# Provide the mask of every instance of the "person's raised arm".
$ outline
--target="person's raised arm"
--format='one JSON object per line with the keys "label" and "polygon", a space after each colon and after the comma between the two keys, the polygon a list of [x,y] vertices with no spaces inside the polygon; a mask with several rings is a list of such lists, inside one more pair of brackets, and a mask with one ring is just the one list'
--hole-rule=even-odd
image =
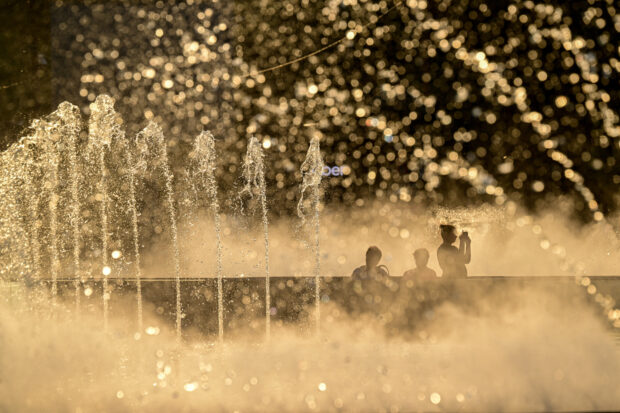
{"label": "person's raised arm", "polygon": [[471,260],[471,240],[465,231],[460,237],[459,241],[459,252],[464,264],[469,264]]}
{"label": "person's raised arm", "polygon": [[466,241],[465,251],[466,249],[465,256],[465,264],[469,264],[471,261],[471,239],[468,237]]}

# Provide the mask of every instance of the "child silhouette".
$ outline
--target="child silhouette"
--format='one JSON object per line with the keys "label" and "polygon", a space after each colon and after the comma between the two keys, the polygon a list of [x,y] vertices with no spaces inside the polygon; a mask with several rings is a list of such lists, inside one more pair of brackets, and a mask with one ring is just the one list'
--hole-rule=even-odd
{"label": "child silhouette", "polygon": [[381,250],[375,246],[368,247],[366,254],[366,264],[357,268],[353,271],[352,277],[363,280],[366,279],[370,279],[379,280],[388,276],[387,266],[378,265],[382,256]]}
{"label": "child silhouette", "polygon": [[416,269],[411,269],[407,271],[403,274],[403,277],[412,278],[419,281],[437,279],[435,271],[431,269],[427,266],[430,256],[428,250],[424,248],[414,250],[413,254],[416,265]]}

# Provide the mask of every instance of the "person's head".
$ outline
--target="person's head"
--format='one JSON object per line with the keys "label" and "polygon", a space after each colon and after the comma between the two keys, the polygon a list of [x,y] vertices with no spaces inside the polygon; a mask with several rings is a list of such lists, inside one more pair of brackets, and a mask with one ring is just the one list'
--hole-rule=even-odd
{"label": "person's head", "polygon": [[366,266],[369,267],[373,267],[377,266],[380,261],[382,254],[381,250],[377,247],[376,246],[373,246],[369,247],[366,253]]}
{"label": "person's head", "polygon": [[414,255],[414,259],[416,263],[416,267],[421,268],[422,268],[426,267],[429,260],[429,254],[428,250],[424,248],[420,248],[420,249],[415,250],[413,254]]}
{"label": "person's head", "polygon": [[445,244],[446,243],[451,244],[455,242],[457,238],[456,233],[456,228],[452,225],[442,225],[440,226],[441,230],[441,236]]}

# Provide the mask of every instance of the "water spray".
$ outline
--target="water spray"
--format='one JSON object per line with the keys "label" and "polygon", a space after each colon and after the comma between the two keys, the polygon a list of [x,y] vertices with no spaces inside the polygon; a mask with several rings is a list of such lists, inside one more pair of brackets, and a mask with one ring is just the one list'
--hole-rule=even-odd
{"label": "water spray", "polygon": [[324,165],[321,156],[319,138],[316,136],[311,140],[306,157],[301,167],[302,178],[301,195],[297,208],[298,215],[302,221],[303,226],[306,221],[306,213],[304,205],[304,196],[308,190],[310,197],[311,208],[314,214],[315,243],[314,247],[315,257],[315,324],[317,335],[320,330],[320,230],[320,186],[322,178],[322,172]]}
{"label": "water spray", "polygon": [[[218,199],[217,183],[214,175],[216,167],[215,139],[210,131],[204,131],[197,136],[194,144],[194,148],[190,156],[193,160],[194,164],[192,171],[191,182],[200,184],[200,191],[205,190],[214,216],[214,221],[216,238],[217,258],[217,300],[218,322],[218,338],[221,344],[224,334],[223,295],[222,249],[220,209]],[[196,199],[198,199],[197,188],[195,184],[191,186]]]}
{"label": "water spray", "polygon": [[173,177],[168,160],[166,142],[161,127],[152,121],[138,134],[136,144],[141,155],[143,169],[147,168],[144,161],[152,151],[165,181],[165,191],[166,197],[165,202],[168,215],[172,241],[171,246],[173,255],[176,298],[176,317],[175,326],[177,342],[180,343],[182,336],[182,312],[181,293],[180,270],[180,257],[178,243],[178,236],[176,212],[174,204]]}
{"label": "water spray", "polygon": [[104,329],[107,330],[108,322],[108,310],[110,295],[108,288],[108,276],[110,272],[108,265],[108,191],[106,178],[108,174],[106,166],[106,154],[110,149],[112,141],[124,137],[124,133],[120,126],[122,122],[119,115],[114,110],[114,99],[106,95],[99,95],[90,107],[91,113],[89,120],[88,154],[97,157],[99,170],[98,192],[97,197],[100,201],[101,239],[102,250],[101,255],[102,259],[103,289],[102,293],[103,299],[103,309]]}
{"label": "water spray", "polygon": [[264,156],[261,145],[253,135],[249,140],[243,167],[243,177],[245,184],[240,195],[248,194],[252,198],[254,188],[259,192],[262,216],[265,252],[265,319],[266,337],[269,342],[271,331],[271,305],[269,255],[269,241],[266,193],[266,188],[264,172]]}

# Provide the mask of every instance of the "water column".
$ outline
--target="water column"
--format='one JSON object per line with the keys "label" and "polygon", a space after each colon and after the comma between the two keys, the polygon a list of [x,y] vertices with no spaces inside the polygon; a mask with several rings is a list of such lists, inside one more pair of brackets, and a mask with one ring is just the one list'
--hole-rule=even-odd
{"label": "water column", "polygon": [[[138,216],[135,185],[136,187],[136,175],[142,170],[146,169],[146,160],[139,157],[135,164],[134,161],[133,149],[125,142],[123,149],[128,170],[129,186],[129,195],[127,201],[131,212],[132,232],[132,237],[134,253],[134,268],[136,280],[136,287],[137,317],[138,331],[142,334],[143,324],[142,286],[141,283],[141,261],[139,239]],[[144,151],[137,150],[138,154],[144,153]]]}
{"label": "water column", "polygon": [[313,213],[314,235],[315,271],[315,325],[317,333],[320,331],[320,235],[320,186],[322,178],[322,171],[324,166],[320,152],[319,138],[315,135],[311,140],[306,157],[301,167],[302,178],[301,195],[298,205],[298,214],[302,221],[303,226],[306,221],[306,209],[304,203],[306,192],[309,192],[310,202],[311,209]]}
{"label": "water column", "polygon": [[15,280],[26,281],[32,274],[34,262],[30,241],[30,234],[28,230],[31,226],[28,221],[29,217],[27,206],[30,200],[28,196],[30,192],[22,190],[27,181],[27,177],[24,172],[27,155],[21,146],[13,145],[6,150],[0,153],[0,278],[9,281]]}
{"label": "water column", "polygon": [[36,172],[39,171],[39,166],[35,158],[35,145],[32,137],[28,136],[20,139],[20,147],[22,154],[20,175],[23,181],[24,208],[26,209],[25,218],[28,223],[29,233],[29,240],[30,254],[32,262],[32,269],[36,280],[40,280],[42,276],[41,265],[41,250],[40,229],[41,223],[39,215],[40,196],[35,189],[37,179]]}
{"label": "water column", "polygon": [[60,136],[59,123],[55,116],[57,112],[49,116],[49,120],[35,120],[32,125],[35,132],[35,139],[41,151],[41,155],[42,169],[47,172],[48,179],[44,181],[44,188],[49,192],[48,201],[48,208],[50,227],[49,237],[50,237],[49,247],[50,251],[52,286],[51,290],[52,300],[52,306],[55,307],[58,289],[57,283],[58,273],[60,269],[59,247],[58,226],[58,205],[59,195],[58,190],[59,184],[58,173],[59,175],[60,154],[59,149],[61,134]]}
{"label": "water column", "polygon": [[80,243],[81,238],[80,233],[80,211],[79,188],[78,155],[78,139],[81,128],[80,124],[81,120],[79,108],[68,102],[64,102],[60,104],[56,113],[61,123],[61,138],[67,142],[64,148],[67,152],[70,172],[70,184],[71,200],[70,219],[72,232],[73,250],[73,260],[75,284],[75,306],[76,314],[79,314],[81,277],[80,252],[81,252]]}
{"label": "water column", "polygon": [[270,321],[271,311],[270,288],[269,251],[268,219],[267,215],[266,188],[264,173],[264,156],[261,145],[256,138],[252,136],[248,144],[243,166],[242,168],[245,185],[240,194],[242,196],[247,193],[252,198],[256,189],[259,193],[262,217],[265,252],[265,323],[267,341],[270,339]]}
{"label": "water column", "polygon": [[217,254],[216,258],[217,268],[216,272],[217,280],[218,337],[220,342],[223,342],[224,329],[223,300],[222,248],[221,233],[221,223],[218,198],[217,184],[214,173],[216,168],[215,140],[210,131],[203,131],[196,138],[193,150],[190,155],[193,162],[193,167],[190,179],[196,200],[198,197],[197,190],[206,191],[211,210],[214,216],[214,220]]}
{"label": "water column", "polygon": [[90,161],[98,163],[99,172],[98,193],[96,198],[100,203],[101,244],[102,248],[101,252],[103,280],[103,307],[104,329],[108,327],[108,303],[110,296],[108,289],[108,276],[111,271],[108,265],[108,199],[109,199],[106,179],[108,174],[106,167],[106,154],[110,149],[111,141],[124,137],[121,127],[122,121],[120,117],[114,110],[114,99],[106,95],[99,95],[90,106],[89,131],[87,155]]}
{"label": "water column", "polygon": [[176,296],[176,322],[175,322],[177,341],[180,343],[182,336],[182,309],[181,296],[180,273],[180,257],[178,243],[178,233],[175,207],[174,205],[173,176],[170,170],[167,153],[167,145],[161,128],[154,122],[150,122],[138,135],[136,139],[136,144],[141,154],[142,159],[149,159],[149,154],[154,150],[154,157],[162,172],[165,181],[166,207],[168,214],[172,240],[172,248],[174,264]]}

